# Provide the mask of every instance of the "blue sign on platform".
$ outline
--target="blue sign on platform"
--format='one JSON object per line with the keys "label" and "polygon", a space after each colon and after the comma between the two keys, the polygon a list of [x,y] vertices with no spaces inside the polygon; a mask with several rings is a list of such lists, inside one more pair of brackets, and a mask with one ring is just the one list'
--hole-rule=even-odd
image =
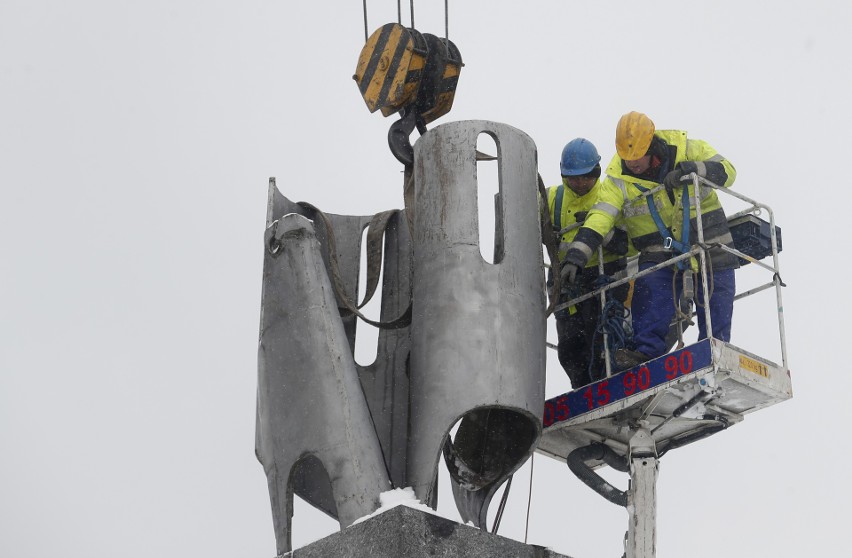
{"label": "blue sign on platform", "polygon": [[571,419],[588,412],[614,403],[635,394],[674,380],[679,377],[711,365],[711,350],[709,338],[697,343],[650,361],[645,364],[612,376],[548,400],[545,403],[543,422],[545,428],[557,423]]}

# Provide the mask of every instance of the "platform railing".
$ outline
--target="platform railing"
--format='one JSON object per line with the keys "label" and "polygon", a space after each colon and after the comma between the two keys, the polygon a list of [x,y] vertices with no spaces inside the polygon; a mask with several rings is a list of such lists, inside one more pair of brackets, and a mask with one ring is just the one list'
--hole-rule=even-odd
{"label": "platform railing", "polygon": [[[772,280],[767,283],[735,295],[735,301],[774,287],[776,293],[777,313],[782,363],[784,370],[788,368],[781,288],[785,284],[781,281],[774,211],[770,207],[730,189],[718,185],[694,173],[690,173],[694,188],[694,196],[690,198],[690,204],[694,204],[696,211],[697,239],[689,251],[678,255],[644,270],[634,273],[617,274],[615,280],[595,290],[574,298],[555,307],[554,312],[598,296],[603,309],[607,291],[697,255],[702,282],[703,307],[707,336],[712,337],[712,326],[709,301],[710,297],[708,282],[708,250],[718,248],[748,261],[772,273]],[[734,213],[728,220],[751,214],[758,215],[765,210],[769,218],[772,255],[772,266],[764,263],[736,249],[720,243],[705,244],[701,211],[701,191],[708,187],[740,199],[751,206],[747,209]],[[605,335],[604,340],[606,371],[607,378],[613,374],[607,340]],[[643,193],[640,199],[653,194],[662,189],[662,185]],[[599,251],[599,272],[603,273],[602,255]]]}

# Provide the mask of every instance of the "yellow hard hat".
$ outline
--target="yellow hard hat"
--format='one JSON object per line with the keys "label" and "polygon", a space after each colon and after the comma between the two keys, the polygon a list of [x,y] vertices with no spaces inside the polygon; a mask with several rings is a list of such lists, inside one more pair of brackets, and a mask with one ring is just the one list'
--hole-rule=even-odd
{"label": "yellow hard hat", "polygon": [[624,160],[630,161],[642,158],[649,149],[655,130],[654,122],[643,113],[633,111],[622,116],[617,124],[616,135],[616,149],[619,156]]}

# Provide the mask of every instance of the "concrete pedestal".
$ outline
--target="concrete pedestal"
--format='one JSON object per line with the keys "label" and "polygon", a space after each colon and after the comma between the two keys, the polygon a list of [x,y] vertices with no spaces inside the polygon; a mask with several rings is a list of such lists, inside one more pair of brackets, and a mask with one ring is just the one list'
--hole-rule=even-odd
{"label": "concrete pedestal", "polygon": [[283,558],[324,558],[332,556],[339,558],[433,558],[437,556],[444,558],[491,558],[495,557],[528,558],[571,558],[540,546],[528,545],[424,512],[404,506],[398,506],[394,508],[325,538],[283,555]]}

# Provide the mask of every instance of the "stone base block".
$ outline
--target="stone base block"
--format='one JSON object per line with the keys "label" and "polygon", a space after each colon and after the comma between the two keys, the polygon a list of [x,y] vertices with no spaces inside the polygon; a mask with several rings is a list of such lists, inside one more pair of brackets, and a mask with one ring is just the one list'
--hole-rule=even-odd
{"label": "stone base block", "polygon": [[528,545],[418,510],[403,506],[398,506],[365,521],[351,526],[339,532],[286,554],[280,558],[435,558],[571,558],[540,546]]}

